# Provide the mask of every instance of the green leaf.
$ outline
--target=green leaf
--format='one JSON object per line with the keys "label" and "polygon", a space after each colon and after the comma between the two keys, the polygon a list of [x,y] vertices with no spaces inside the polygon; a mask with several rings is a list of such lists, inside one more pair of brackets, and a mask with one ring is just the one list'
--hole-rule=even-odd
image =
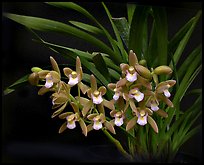
{"label": "green leaf", "polygon": [[193,31],[195,27],[197,22],[198,22],[198,18],[199,19],[202,12],[200,11],[198,11],[198,12],[194,18],[193,22],[189,29],[183,38],[180,42],[175,52],[173,57],[176,65],[179,60],[182,54],[185,47],[188,42]]}
{"label": "green leaf", "polygon": [[131,24],[134,12],[136,8],[136,4],[132,3],[131,5],[131,3],[127,3],[127,8],[128,22],[130,26]]}
{"label": "green leaf", "polygon": [[189,57],[187,57],[179,68],[178,71],[178,76],[179,80],[181,80],[186,72],[186,71],[192,62],[193,61],[195,60],[197,56],[201,56],[201,52],[202,54],[201,50],[202,50],[201,44],[191,52],[192,53],[187,56]]}
{"label": "green leaf", "polygon": [[161,7],[152,7],[154,20],[155,20],[155,25],[157,36],[157,40],[154,42],[157,42],[158,48],[157,46],[159,59],[158,61],[158,65],[166,65],[167,63],[167,40],[168,34],[167,23],[167,19],[166,12],[165,8]]}
{"label": "green leaf", "polygon": [[6,95],[13,92],[14,90],[15,92],[15,89],[21,86],[26,84],[28,80],[29,74],[28,74],[24,76],[19,79],[7,88],[4,90],[4,95]]}
{"label": "green leaf", "polygon": [[81,63],[89,70],[93,73],[96,77],[103,85],[107,86],[107,85],[109,82],[107,80],[104,76],[105,75],[103,75],[96,69],[94,64],[87,61],[86,59],[82,58],[81,59]]}
{"label": "green leaf", "polygon": [[120,54],[120,53],[114,39],[112,38],[110,34],[97,20],[94,16],[90,14],[87,10],[80,6],[72,2],[48,2],[48,4],[58,7],[64,8],[68,8],[78,11],[78,12],[83,14],[84,15],[88,18],[95,22],[98,27],[103,30],[103,31],[110,43],[114,51],[113,53],[109,53],[109,56],[110,54],[112,60],[115,61],[116,64],[120,64],[122,62],[122,58],[119,56],[117,55]]}
{"label": "green leaf", "polygon": [[112,18],[113,22],[118,30],[119,34],[122,39],[124,44],[125,44],[126,48],[128,48],[129,38],[129,30],[130,28],[126,18],[124,17],[120,17],[122,18]]}
{"label": "green leaf", "polygon": [[128,60],[128,55],[124,48],[124,46],[121,39],[119,32],[117,28],[113,22],[112,17],[108,9],[104,3],[102,2],[103,7],[104,7],[110,21],[114,32],[117,39],[117,40],[121,54],[123,61],[123,62],[127,62]]}
{"label": "green leaf", "polygon": [[185,35],[192,25],[193,22],[195,18],[194,17],[192,18],[181,28],[180,29],[171,39],[168,44],[168,51],[174,53],[178,46],[180,42],[184,37]]}
{"label": "green leaf", "polygon": [[68,35],[72,35],[76,37],[80,38],[94,45],[95,45],[101,49],[101,51],[103,51],[108,54],[112,57],[111,55],[114,54],[114,53],[110,47],[109,47],[100,40],[89,34],[77,28],[71,26],[64,23],[47,19],[35,17],[19,15],[6,13],[6,14],[3,15],[10,19],[27,27],[36,30],[49,32],[55,32],[64,34]]}
{"label": "green leaf", "polygon": [[97,70],[103,75],[105,75],[106,79],[110,82],[110,75],[108,69],[104,60],[103,59],[102,55],[99,53],[95,55],[94,54],[93,61],[95,65]]}
{"label": "green leaf", "polygon": [[149,13],[148,12],[150,8],[146,6],[137,6],[135,11],[134,12],[132,20],[130,27],[129,40],[129,47],[128,45],[129,50],[133,50],[136,54],[139,60],[140,60],[143,54],[144,54],[143,49],[143,40],[147,39],[146,38],[144,34],[146,33],[145,30],[147,22],[146,20]]}
{"label": "green leaf", "polygon": [[[80,57],[87,59],[88,61],[92,61],[92,59],[94,55],[90,53],[76,49],[71,48],[58,45],[54,44],[44,41],[34,40],[35,41],[39,43],[43,44],[47,46],[54,51],[61,54],[62,55],[67,58],[67,57],[71,57],[75,58],[77,54]],[[119,69],[121,68],[114,64],[114,62],[110,59],[109,59],[107,54],[101,53],[101,55],[102,55],[105,62],[107,66],[119,72],[122,71]]]}
{"label": "green leaf", "polygon": [[147,53],[146,57],[147,65],[150,67],[154,68],[158,66],[157,64],[158,62],[158,57],[159,59],[158,54],[159,54],[158,49],[158,43],[156,42],[157,40],[157,33],[155,24],[155,20],[153,20],[151,31],[149,42],[148,50]]}
{"label": "green leaf", "polygon": [[94,26],[80,22],[76,21],[69,21],[69,22],[77,27],[82,29],[88,32],[90,32],[96,34],[104,34],[102,30]]}

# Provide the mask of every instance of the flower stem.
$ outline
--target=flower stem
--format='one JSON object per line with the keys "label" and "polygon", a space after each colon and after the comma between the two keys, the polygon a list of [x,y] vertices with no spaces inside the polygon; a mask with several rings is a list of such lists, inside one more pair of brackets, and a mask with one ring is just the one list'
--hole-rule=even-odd
{"label": "flower stem", "polygon": [[107,130],[103,129],[104,134],[110,139],[110,140],[124,156],[125,157],[130,160],[133,160],[133,157],[125,151],[123,147],[120,142],[111,135]]}

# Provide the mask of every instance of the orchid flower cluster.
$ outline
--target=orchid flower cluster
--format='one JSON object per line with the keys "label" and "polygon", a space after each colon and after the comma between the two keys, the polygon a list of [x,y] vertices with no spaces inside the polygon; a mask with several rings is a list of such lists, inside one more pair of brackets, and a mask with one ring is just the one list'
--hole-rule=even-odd
{"label": "orchid flower cluster", "polygon": [[[57,116],[61,119],[65,120],[61,127],[59,129],[59,133],[60,133],[67,129],[73,129],[77,127],[76,122],[78,122],[82,130],[82,133],[87,136],[88,131],[104,129],[109,131],[114,134],[116,134],[115,127],[124,127],[128,131],[136,125],[143,126],[147,124],[150,124],[154,131],[158,134],[158,126],[152,116],[155,113],[165,118],[169,115],[164,110],[160,109],[160,105],[163,101],[168,107],[173,107],[173,104],[170,99],[171,94],[169,90],[177,82],[174,80],[167,80],[160,83],[158,76],[164,74],[168,75],[172,73],[172,69],[168,66],[159,66],[154,69],[149,70],[146,66],[144,60],[138,61],[136,54],[131,49],[128,58],[128,64],[122,62],[120,66],[122,73],[120,79],[115,83],[108,83],[107,88],[104,86],[98,86],[97,81],[94,75],[90,75],[90,87],[82,82],[83,78],[83,73],[80,58],[76,56],[76,70],[67,67],[63,68],[64,75],[68,78],[68,82],[62,81],[60,70],[57,63],[52,56],[50,59],[53,70],[43,70],[37,67],[32,68],[32,73],[29,77],[29,82],[33,85],[42,86],[38,92],[39,95],[43,95],[47,92],[52,92],[50,97],[52,100],[52,109],[55,110],[51,117]],[[113,96],[111,100],[107,100],[105,97],[107,90],[113,91]],[[72,90],[74,86],[78,86],[78,96],[72,96]]]}

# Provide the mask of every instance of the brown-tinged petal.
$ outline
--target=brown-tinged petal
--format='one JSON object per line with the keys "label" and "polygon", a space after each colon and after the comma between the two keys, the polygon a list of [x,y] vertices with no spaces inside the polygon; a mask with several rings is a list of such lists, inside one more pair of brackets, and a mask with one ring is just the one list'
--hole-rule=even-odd
{"label": "brown-tinged petal", "polygon": [[100,86],[102,87],[99,87],[98,91],[101,92],[102,97],[104,94],[105,96],[106,90],[106,88],[104,86]]}
{"label": "brown-tinged petal", "polygon": [[104,113],[100,113],[100,116],[99,114],[102,124],[106,119],[105,114]]}
{"label": "brown-tinged petal", "polygon": [[[90,87],[87,91],[87,95],[89,98],[93,98],[91,97],[92,91],[92,89]],[[94,92],[94,91],[93,90],[93,92]]]}
{"label": "brown-tinged petal", "polygon": [[90,87],[86,85],[81,82],[79,82],[78,85],[83,94],[85,94],[88,90]]}
{"label": "brown-tinged petal", "polygon": [[149,80],[144,78],[139,75],[137,77],[138,82],[142,83],[140,84],[142,85],[148,89],[148,90],[152,90],[152,86],[150,81],[149,83]]}
{"label": "brown-tinged petal", "polygon": [[170,87],[174,86],[176,83],[176,81],[174,80],[167,80],[166,82],[169,86],[170,84]]}
{"label": "brown-tinged petal", "polygon": [[166,74],[167,75],[172,73],[172,70],[169,66],[163,65],[156,67],[153,72],[158,75]]}
{"label": "brown-tinged petal", "polygon": [[46,75],[51,72],[48,70],[41,70],[43,71],[39,71],[38,74],[40,79],[45,79]]}
{"label": "brown-tinged petal", "polygon": [[148,115],[147,118],[148,122],[154,130],[157,134],[158,132],[158,127],[156,123],[152,117]]}
{"label": "brown-tinged petal", "polygon": [[90,76],[90,80],[91,86],[92,91],[96,91],[97,89],[97,82],[95,76],[93,74]]}
{"label": "brown-tinged petal", "polygon": [[127,69],[128,71],[129,65],[128,64],[122,63],[121,62],[120,67],[121,69],[123,74],[126,74]]}
{"label": "brown-tinged petal", "polygon": [[130,50],[129,55],[129,65],[131,66],[135,66],[136,64],[137,62],[138,64],[138,60],[136,54],[132,51],[134,50]]}
{"label": "brown-tinged petal", "polygon": [[164,111],[160,109],[154,112],[158,113],[157,114],[163,117],[167,118],[168,116],[168,114]]}
{"label": "brown-tinged petal", "polygon": [[50,91],[50,89],[45,87],[46,86],[44,86],[40,88],[38,92],[38,95],[42,95],[49,91]]}
{"label": "brown-tinged petal", "polygon": [[114,83],[109,83],[108,86],[108,88],[112,90],[113,92],[116,87],[116,84]]}
{"label": "brown-tinged petal", "polygon": [[108,108],[112,110],[116,109],[115,108],[114,103],[112,101],[108,101],[105,99],[103,99],[103,105]]}
{"label": "brown-tinged petal", "polygon": [[77,74],[80,74],[81,70],[81,62],[79,57],[77,55],[76,60],[76,70]]}
{"label": "brown-tinged petal", "polygon": [[51,117],[53,118],[61,113],[65,108],[67,104],[66,102],[65,104],[64,104],[57,110],[53,113]]}
{"label": "brown-tinged petal", "polygon": [[150,116],[151,114],[152,116],[153,112],[151,109],[146,107],[145,110]]}
{"label": "brown-tinged petal", "polygon": [[79,107],[73,102],[70,103],[75,113],[79,113]]}
{"label": "brown-tinged petal", "polygon": [[87,127],[87,133],[91,131],[92,129],[93,131],[93,124],[89,124]]}
{"label": "brown-tinged petal", "polygon": [[64,122],[59,129],[58,133],[61,133],[67,129],[67,122]]}
{"label": "brown-tinged petal", "polygon": [[97,107],[98,111],[103,114],[105,114],[105,112],[103,104],[98,104]]}
{"label": "brown-tinged petal", "polygon": [[112,110],[110,113],[110,116],[113,117],[114,117],[114,115],[118,112],[116,110]]}
{"label": "brown-tinged petal", "polygon": [[120,96],[117,103],[120,110],[123,110],[125,106],[124,101],[125,100],[121,97]]}
{"label": "brown-tinged petal", "polygon": [[85,122],[81,119],[80,118],[79,123],[81,128],[84,135],[87,136],[87,131],[88,133],[87,128]]}
{"label": "brown-tinged petal", "polygon": [[65,112],[63,113],[58,116],[60,119],[64,119],[69,115],[73,114],[73,112]]}
{"label": "brown-tinged petal", "polygon": [[104,123],[105,126],[111,133],[116,134],[115,130],[113,126],[110,122],[106,121]]}
{"label": "brown-tinged petal", "polygon": [[54,109],[58,108],[63,104],[54,104],[52,107],[52,109]]}
{"label": "brown-tinged petal", "polygon": [[68,101],[68,97],[64,94],[63,93],[59,93],[58,96],[56,96],[53,100],[54,104],[62,104]]}
{"label": "brown-tinged petal", "polygon": [[135,115],[133,118],[129,120],[126,126],[126,131],[128,131],[135,126],[137,119],[137,117]]}
{"label": "brown-tinged petal", "polygon": [[75,96],[77,97],[75,97],[83,107],[84,106],[90,101],[90,100],[86,98],[82,97]]}
{"label": "brown-tinged petal", "polygon": [[86,117],[90,120],[94,120],[92,119],[98,115],[99,114],[95,113],[94,114],[90,114]]}
{"label": "brown-tinged petal", "polygon": [[170,100],[166,97],[165,96],[160,94],[160,96],[158,93],[157,97],[167,104],[169,107],[174,107],[173,103],[170,101],[172,100]]}
{"label": "brown-tinged petal", "polygon": [[69,76],[73,71],[73,70],[67,67],[63,69],[64,74],[68,77],[69,77]]}
{"label": "brown-tinged petal", "polygon": [[127,81],[126,78],[121,78],[116,84],[117,87],[120,87],[126,85]]}
{"label": "brown-tinged petal", "polygon": [[129,101],[129,94],[127,93],[123,93],[123,98],[127,101]]}
{"label": "brown-tinged petal", "polygon": [[85,116],[88,112],[92,106],[93,104],[91,100],[89,100],[84,106],[82,110],[82,115]]}
{"label": "brown-tinged petal", "polygon": [[150,70],[145,67],[141,65],[137,64],[136,63],[135,68],[136,70],[138,74],[139,74],[143,77],[147,79],[151,79],[152,77],[152,75],[150,71],[148,71]]}
{"label": "brown-tinged petal", "polygon": [[50,55],[50,60],[53,70],[57,72],[61,78],[61,76],[60,70],[57,63],[53,57],[51,56]]}
{"label": "brown-tinged petal", "polygon": [[70,91],[70,86],[65,83],[66,82],[60,81],[63,88],[66,92],[66,93],[69,97]]}
{"label": "brown-tinged petal", "polygon": [[129,103],[132,110],[132,111],[136,113],[137,116],[138,111],[136,107],[133,99],[129,99]]}
{"label": "brown-tinged petal", "polygon": [[58,83],[60,80],[60,75],[55,71],[50,71],[50,73],[53,79],[52,81],[55,83]]}

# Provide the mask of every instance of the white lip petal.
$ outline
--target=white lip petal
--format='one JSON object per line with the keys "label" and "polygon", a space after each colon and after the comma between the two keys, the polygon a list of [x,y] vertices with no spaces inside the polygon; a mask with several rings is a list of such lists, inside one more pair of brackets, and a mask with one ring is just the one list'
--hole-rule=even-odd
{"label": "white lip petal", "polygon": [[123,123],[123,118],[122,117],[120,118],[116,117],[114,122],[116,126],[121,126]]}
{"label": "white lip petal", "polygon": [[53,82],[52,81],[47,79],[45,85],[46,88],[51,88],[53,86]]}
{"label": "white lip petal", "polygon": [[69,78],[68,84],[72,86],[76,85],[79,81],[78,75],[76,78],[72,78],[71,74],[70,73]]}
{"label": "white lip petal", "polygon": [[118,100],[120,95],[118,94],[120,93],[116,92],[113,97],[113,98],[116,102]]}
{"label": "white lip petal", "polygon": [[137,122],[139,125],[143,125],[142,126],[147,124],[147,116],[142,117],[140,116],[139,115]]}
{"label": "white lip petal", "polygon": [[167,90],[169,89],[166,89],[163,91],[165,96],[169,98],[171,95],[169,91]]}
{"label": "white lip petal", "polygon": [[98,104],[102,103],[103,99],[101,95],[100,95],[96,97],[93,95],[92,96],[92,100],[94,104]]}
{"label": "white lip petal", "polygon": [[133,82],[137,80],[137,76],[136,71],[134,74],[130,74],[127,70],[126,78],[129,82]]}
{"label": "white lip petal", "polygon": [[153,103],[152,105],[151,103],[151,108],[153,111],[157,111],[159,108],[157,104]]}
{"label": "white lip petal", "polygon": [[139,91],[138,90],[137,94],[134,95],[134,97],[137,101],[138,102],[142,101],[144,97],[144,94]]}
{"label": "white lip petal", "polygon": [[76,126],[75,121],[70,121],[72,122],[67,122],[67,128],[72,129],[74,129]]}
{"label": "white lip petal", "polygon": [[102,128],[102,123],[97,121],[95,123],[94,121],[93,128],[93,129],[98,130]]}

